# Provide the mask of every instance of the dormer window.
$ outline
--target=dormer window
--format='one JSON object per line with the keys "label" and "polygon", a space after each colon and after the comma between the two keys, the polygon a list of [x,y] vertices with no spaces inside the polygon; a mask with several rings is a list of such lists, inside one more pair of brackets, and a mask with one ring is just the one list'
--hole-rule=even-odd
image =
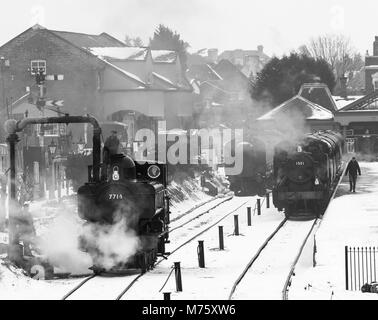
{"label": "dormer window", "polygon": [[31,75],[35,76],[36,72],[41,72],[39,71],[43,70],[43,72],[46,76],[47,67],[46,69],[46,60],[31,60],[31,65],[30,67]]}

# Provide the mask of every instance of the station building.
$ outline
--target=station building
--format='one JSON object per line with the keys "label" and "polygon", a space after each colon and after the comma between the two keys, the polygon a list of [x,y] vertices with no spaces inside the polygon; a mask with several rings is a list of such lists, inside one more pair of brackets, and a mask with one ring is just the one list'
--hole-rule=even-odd
{"label": "station building", "polygon": [[374,159],[378,157],[378,37],[376,37],[373,46],[373,55],[366,55],[365,60],[365,95],[361,96],[348,96],[346,88],[347,84],[347,77],[341,78],[342,92],[345,93],[341,96],[332,96],[330,91],[325,84],[317,83],[303,84],[297,95],[258,118],[258,124],[264,133],[264,137],[268,144],[273,143],[273,140],[282,137],[289,138],[299,132],[311,132],[321,130],[332,130],[341,132],[346,140],[345,148],[347,152],[371,155]]}
{"label": "station building", "polygon": [[[101,121],[112,120],[121,121],[128,125],[130,139],[133,139],[135,132],[141,127],[157,130],[157,120],[165,120],[168,128],[181,128],[185,129],[191,125],[193,104],[193,90],[184,73],[177,52],[168,50],[151,50],[150,48],[128,47],[122,42],[106,33],[96,35],[50,30],[36,24],[0,47],[0,56],[5,63],[1,63],[1,79],[0,98],[2,119],[23,117],[27,109],[29,116],[42,111],[36,108],[36,101],[40,95],[40,89],[36,84],[34,69],[42,69],[46,77],[44,92],[44,99],[52,103],[46,112],[55,114],[67,113],[74,115],[92,114]],[[73,131],[74,139],[79,140],[83,135],[83,129]],[[57,107],[53,102],[58,102]]]}

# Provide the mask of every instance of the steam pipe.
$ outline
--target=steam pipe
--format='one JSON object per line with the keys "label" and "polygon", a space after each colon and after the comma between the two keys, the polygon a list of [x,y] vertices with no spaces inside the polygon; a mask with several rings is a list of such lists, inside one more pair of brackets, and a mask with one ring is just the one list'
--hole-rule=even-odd
{"label": "steam pipe", "polygon": [[36,118],[28,118],[18,121],[17,122],[15,128],[12,128],[13,132],[8,133],[14,133],[22,131],[25,127],[31,124],[37,124],[56,123],[60,124],[63,123],[68,125],[70,123],[91,123],[94,129],[93,132],[93,175],[95,181],[99,181],[99,174],[101,159],[101,128],[98,121],[95,117],[89,115],[83,116],[72,116],[67,115],[58,117]]}

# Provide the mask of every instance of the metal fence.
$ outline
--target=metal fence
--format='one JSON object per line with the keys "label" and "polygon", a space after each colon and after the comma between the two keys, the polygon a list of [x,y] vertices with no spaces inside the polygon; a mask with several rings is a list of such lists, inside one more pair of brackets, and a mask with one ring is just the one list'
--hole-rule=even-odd
{"label": "metal fence", "polygon": [[378,247],[351,247],[345,246],[345,270],[346,290],[359,291],[364,284],[374,282],[377,280],[376,276],[377,272],[376,255],[378,259]]}

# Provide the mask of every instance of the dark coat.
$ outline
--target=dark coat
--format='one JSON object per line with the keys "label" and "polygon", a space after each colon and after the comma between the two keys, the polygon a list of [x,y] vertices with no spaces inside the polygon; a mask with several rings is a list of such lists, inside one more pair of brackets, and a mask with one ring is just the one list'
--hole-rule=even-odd
{"label": "dark coat", "polygon": [[348,173],[353,176],[357,176],[357,171],[359,175],[361,175],[361,171],[359,165],[357,161],[353,161],[351,160],[348,164],[345,175],[349,174]]}

